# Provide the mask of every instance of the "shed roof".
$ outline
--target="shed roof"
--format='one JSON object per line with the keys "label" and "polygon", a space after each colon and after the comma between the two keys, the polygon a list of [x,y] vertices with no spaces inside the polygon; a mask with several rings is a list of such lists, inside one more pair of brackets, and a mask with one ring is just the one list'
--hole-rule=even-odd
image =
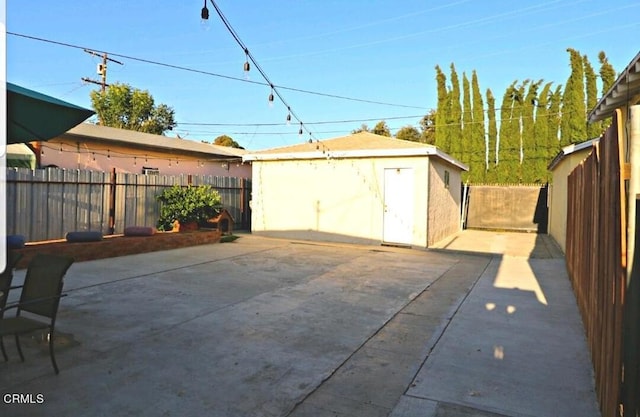
{"label": "shed roof", "polygon": [[243,161],[264,161],[332,158],[336,159],[349,158],[380,157],[427,156],[435,156],[463,170],[468,171],[468,166],[431,145],[397,139],[365,132],[360,132],[354,134],[310,143],[306,143],[254,152],[243,155]]}
{"label": "shed roof", "polygon": [[165,151],[169,150],[175,152],[197,153],[216,156],[226,158],[239,158],[247,151],[240,149],[175,138],[129,130],[110,127],[86,123],[83,123],[74,127],[61,136],[66,137],[80,137],[103,143],[112,143],[125,146],[127,145],[139,148]]}
{"label": "shed roof", "polygon": [[588,121],[593,122],[611,117],[615,109],[619,108],[625,105],[632,104],[640,99],[640,52],[632,60],[604,96],[599,100],[594,109],[592,109],[588,115]]}
{"label": "shed roof", "polygon": [[584,142],[573,144],[563,147],[560,151],[548,165],[548,170],[553,171],[560,163],[564,158],[574,153],[592,148],[594,144],[598,143],[600,138],[594,138]]}

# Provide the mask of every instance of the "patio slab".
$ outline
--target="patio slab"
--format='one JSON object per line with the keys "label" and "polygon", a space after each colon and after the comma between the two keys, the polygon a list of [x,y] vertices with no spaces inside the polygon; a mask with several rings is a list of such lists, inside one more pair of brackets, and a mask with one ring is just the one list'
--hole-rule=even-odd
{"label": "patio slab", "polygon": [[[43,341],[25,337],[25,363],[21,363],[10,340],[5,341],[11,361],[0,364],[0,393],[42,393],[44,404],[0,404],[0,408],[16,416],[59,415],[168,415],[279,416],[288,414],[400,311],[461,259],[457,256],[394,248],[313,244],[261,238],[247,235],[232,243],[210,245],[77,263],[70,268],[65,280],[66,297],[62,301],[58,321],[57,358],[61,373],[54,375]],[[25,271],[16,272],[17,283]],[[398,398],[390,398],[387,407]]]}
{"label": "patio slab", "polygon": [[[67,274],[65,288],[69,295],[62,300],[58,323],[57,356],[61,374],[54,375],[44,342],[37,337],[24,338],[26,363],[20,363],[11,340],[5,341],[11,361],[0,364],[0,394],[34,394],[43,404],[0,403],[0,413],[18,416],[78,415],[158,416],[208,415],[215,416],[314,416],[473,417],[571,415],[598,416],[592,373],[581,324],[561,255],[547,236],[467,231],[429,251],[372,246],[329,244],[271,239],[246,234],[235,242],[76,263]],[[15,280],[19,283],[25,271],[17,271]]]}

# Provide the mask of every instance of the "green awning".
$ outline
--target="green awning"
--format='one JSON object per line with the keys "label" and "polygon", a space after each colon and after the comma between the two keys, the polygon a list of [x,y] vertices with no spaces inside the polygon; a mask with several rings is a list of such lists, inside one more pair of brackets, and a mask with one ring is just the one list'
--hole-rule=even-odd
{"label": "green awning", "polygon": [[92,116],[95,112],[91,110],[7,82],[7,144],[35,141],[45,141],[58,136]]}

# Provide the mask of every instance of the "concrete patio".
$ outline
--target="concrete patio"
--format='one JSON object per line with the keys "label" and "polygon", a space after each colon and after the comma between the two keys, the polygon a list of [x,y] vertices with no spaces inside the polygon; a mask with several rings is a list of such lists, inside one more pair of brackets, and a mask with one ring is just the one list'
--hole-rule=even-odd
{"label": "concrete patio", "polygon": [[[55,376],[41,335],[24,338],[26,363],[20,362],[12,340],[4,340],[11,360],[0,364],[0,394],[42,394],[43,404],[0,403],[1,413],[19,416],[159,416],[412,416],[598,416],[590,363],[581,323],[561,255],[545,235],[466,231],[428,251],[384,247],[297,242],[244,235],[235,242],[76,263],[68,271],[57,327],[56,354],[61,372]],[[20,283],[25,271],[17,271],[15,281]]]}

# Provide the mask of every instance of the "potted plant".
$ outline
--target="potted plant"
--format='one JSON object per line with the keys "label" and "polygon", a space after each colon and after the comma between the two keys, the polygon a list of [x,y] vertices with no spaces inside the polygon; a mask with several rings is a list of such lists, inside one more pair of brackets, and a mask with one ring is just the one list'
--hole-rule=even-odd
{"label": "potted plant", "polygon": [[173,230],[177,220],[180,231],[197,229],[202,224],[206,223],[207,220],[217,215],[222,207],[221,198],[218,192],[207,185],[182,187],[177,185],[165,189],[156,198],[160,203],[160,216],[157,226],[159,230]]}

